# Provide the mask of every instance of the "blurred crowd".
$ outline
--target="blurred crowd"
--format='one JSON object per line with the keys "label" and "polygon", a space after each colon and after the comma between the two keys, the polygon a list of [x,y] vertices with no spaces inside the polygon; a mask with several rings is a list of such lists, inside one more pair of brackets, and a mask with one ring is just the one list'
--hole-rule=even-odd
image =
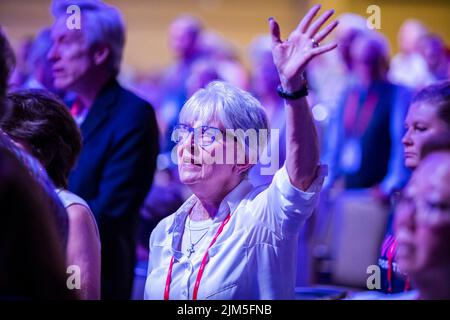
{"label": "blurred crowd", "polygon": [[[54,9],[55,25],[45,27],[30,38],[23,39],[15,51],[15,65],[9,76],[7,92],[0,92],[13,110],[7,112],[2,130],[39,161],[57,189],[69,190],[86,200],[91,210],[89,219],[96,218],[86,232],[95,244],[101,239],[102,298],[130,298],[135,258],[139,261],[148,261],[148,243],[151,232],[161,219],[176,211],[191,193],[179,182],[177,165],[170,158],[175,144],[170,137],[182,106],[196,91],[214,80],[226,81],[253,94],[265,108],[271,128],[279,129],[280,165],[285,161],[285,142],[284,103],[276,91],[280,81],[272,56],[270,36],[258,35],[248,46],[246,53],[250,65],[244,65],[243,57],[231,41],[205,25],[199,17],[184,15],[178,17],[169,25],[168,40],[174,63],[153,74],[136,71],[119,72],[124,39],[103,39],[110,51],[117,50],[117,61],[111,61],[112,71],[102,68],[102,47],[90,58],[93,71],[80,74],[78,80],[67,79],[71,62],[79,71],[84,68],[76,54],[87,54],[82,51],[69,56],[70,50],[80,50],[66,43],[73,40],[58,31],[59,13]],[[300,238],[305,244],[329,226],[333,203],[347,191],[364,189],[388,211],[384,232],[384,241],[372,239],[379,255],[378,263],[382,271],[382,292],[397,293],[417,288],[408,275],[398,268],[394,254],[400,247],[395,236],[394,219],[399,196],[413,198],[431,191],[415,184],[435,174],[442,185],[433,188],[448,188],[449,168],[450,111],[450,51],[441,36],[417,19],[407,19],[400,27],[397,38],[399,51],[394,54],[383,32],[368,29],[365,18],[351,12],[338,17],[339,24],[334,34],[338,49],[320,56],[309,65],[306,74],[310,92],[308,98],[320,138],[321,162],[328,165],[328,172],[317,214]],[[21,180],[26,180],[26,170],[20,167],[16,158],[2,155],[0,165],[0,203],[14,187],[25,195],[34,193],[32,188],[20,189]],[[137,113],[133,116],[111,108],[102,121],[115,121],[111,115],[115,111],[119,120],[98,139],[92,133],[101,126],[84,113],[82,105],[107,105],[109,98],[122,102]],[[72,128],[73,133],[84,138],[83,147],[69,132],[73,123],[66,119],[69,109],[54,115],[43,111],[27,116],[26,104],[36,109],[46,99],[69,106],[71,115],[81,129]],[[423,145],[442,138],[438,153],[428,157],[428,162],[416,173],[424,156],[421,152]],[[253,185],[269,184],[273,176],[261,175],[258,163],[248,175]],[[48,119],[64,124],[37,136],[33,129]],[[397,223],[404,228],[402,237],[420,227],[412,225],[403,209],[403,222]],[[65,168],[53,167],[53,161],[66,145],[71,158],[62,155],[59,162],[65,162]],[[53,145],[42,141],[65,131],[67,135]],[[45,229],[45,219],[25,218],[30,229],[34,223]],[[306,254],[332,260],[330,253],[318,252],[317,247]],[[449,218],[449,194],[447,189],[441,206]],[[136,152],[134,158],[127,160],[134,149],[133,140],[147,149]],[[447,250],[450,242],[447,235],[429,241],[448,241],[438,250]],[[112,131],[130,125],[130,131],[118,137]],[[119,175],[130,170],[129,176],[120,181],[112,181],[111,175]],[[117,263],[124,255],[128,257],[120,270],[108,267]],[[39,198],[27,203],[30,207],[46,206]],[[154,114],[139,111],[142,105],[152,105]],[[43,245],[32,233],[29,241],[37,243],[24,250]],[[133,202],[125,208],[121,199],[133,196]],[[409,262],[403,261],[406,270],[418,274]],[[111,285],[118,277],[127,278],[126,283]],[[87,292],[85,298],[99,298],[99,286],[91,297]],[[0,258],[0,278],[7,270]],[[307,284],[326,280],[317,275]],[[0,49],[3,59],[7,50],[6,41]],[[58,234],[50,233],[48,243],[53,243]],[[97,82],[99,87],[90,97],[90,90]],[[424,201],[415,199],[414,206],[421,207]],[[62,283],[55,272],[54,276],[53,284]],[[143,127],[142,137],[132,135]],[[427,278],[419,275],[416,281],[427,282]],[[9,287],[0,280],[0,290]],[[119,247],[123,249],[120,254],[112,253]],[[56,178],[58,170],[62,170],[61,179]],[[408,249],[408,245],[403,245],[401,255]],[[120,272],[126,269],[129,275],[124,277]],[[414,171],[415,183],[409,182]],[[450,269],[448,257],[444,268]],[[100,269],[100,261],[95,261],[95,267]],[[77,216],[69,216],[69,223]],[[91,256],[100,259],[94,251]],[[103,87],[112,89],[105,93]],[[136,248],[132,253],[127,248]]]}

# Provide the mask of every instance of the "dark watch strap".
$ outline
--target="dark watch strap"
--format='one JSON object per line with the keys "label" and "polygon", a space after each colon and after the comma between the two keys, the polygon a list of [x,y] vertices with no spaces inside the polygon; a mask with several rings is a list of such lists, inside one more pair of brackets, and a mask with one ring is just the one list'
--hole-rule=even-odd
{"label": "dark watch strap", "polygon": [[277,88],[277,92],[280,97],[284,99],[291,100],[295,100],[299,99],[308,95],[308,89],[306,84],[299,90],[294,92],[290,92],[284,91],[281,85],[280,84]]}

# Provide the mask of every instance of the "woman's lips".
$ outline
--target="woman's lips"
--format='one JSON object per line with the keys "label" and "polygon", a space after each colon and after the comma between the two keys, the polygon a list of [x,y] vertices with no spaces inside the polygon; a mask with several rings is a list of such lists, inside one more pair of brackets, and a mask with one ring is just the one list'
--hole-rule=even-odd
{"label": "woman's lips", "polygon": [[404,154],[405,158],[417,157],[416,156],[416,154],[412,152],[405,152]]}
{"label": "woman's lips", "polygon": [[54,67],[53,69],[52,67],[52,72],[53,76],[60,76],[64,73],[64,69],[59,67]]}

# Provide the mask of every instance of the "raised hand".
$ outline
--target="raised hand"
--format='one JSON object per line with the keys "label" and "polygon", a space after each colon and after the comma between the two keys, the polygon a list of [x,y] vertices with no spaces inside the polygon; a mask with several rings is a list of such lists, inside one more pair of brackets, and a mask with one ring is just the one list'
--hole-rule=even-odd
{"label": "raised hand", "polygon": [[272,40],[272,51],[274,62],[278,71],[282,87],[286,90],[292,92],[299,90],[302,86],[302,74],[305,70],[308,63],[317,56],[336,48],[337,43],[332,43],[319,47],[319,43],[324,40],[337,25],[337,21],[332,22],[320,31],[319,30],[333,14],[335,10],[329,10],[322,14],[317,20],[313,22],[314,19],[321,7],[320,5],[313,6],[300,22],[296,29],[291,33],[286,41],[282,41],[280,37],[280,29],[278,24],[273,17],[269,19],[269,23]]}

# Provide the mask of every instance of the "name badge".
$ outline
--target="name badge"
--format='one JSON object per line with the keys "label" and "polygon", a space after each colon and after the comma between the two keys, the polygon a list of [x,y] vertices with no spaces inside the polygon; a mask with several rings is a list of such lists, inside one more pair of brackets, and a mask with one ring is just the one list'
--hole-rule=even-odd
{"label": "name badge", "polygon": [[360,142],[355,139],[349,139],[344,145],[341,155],[340,162],[340,166],[342,171],[347,174],[352,174],[358,171],[361,168],[362,154]]}

